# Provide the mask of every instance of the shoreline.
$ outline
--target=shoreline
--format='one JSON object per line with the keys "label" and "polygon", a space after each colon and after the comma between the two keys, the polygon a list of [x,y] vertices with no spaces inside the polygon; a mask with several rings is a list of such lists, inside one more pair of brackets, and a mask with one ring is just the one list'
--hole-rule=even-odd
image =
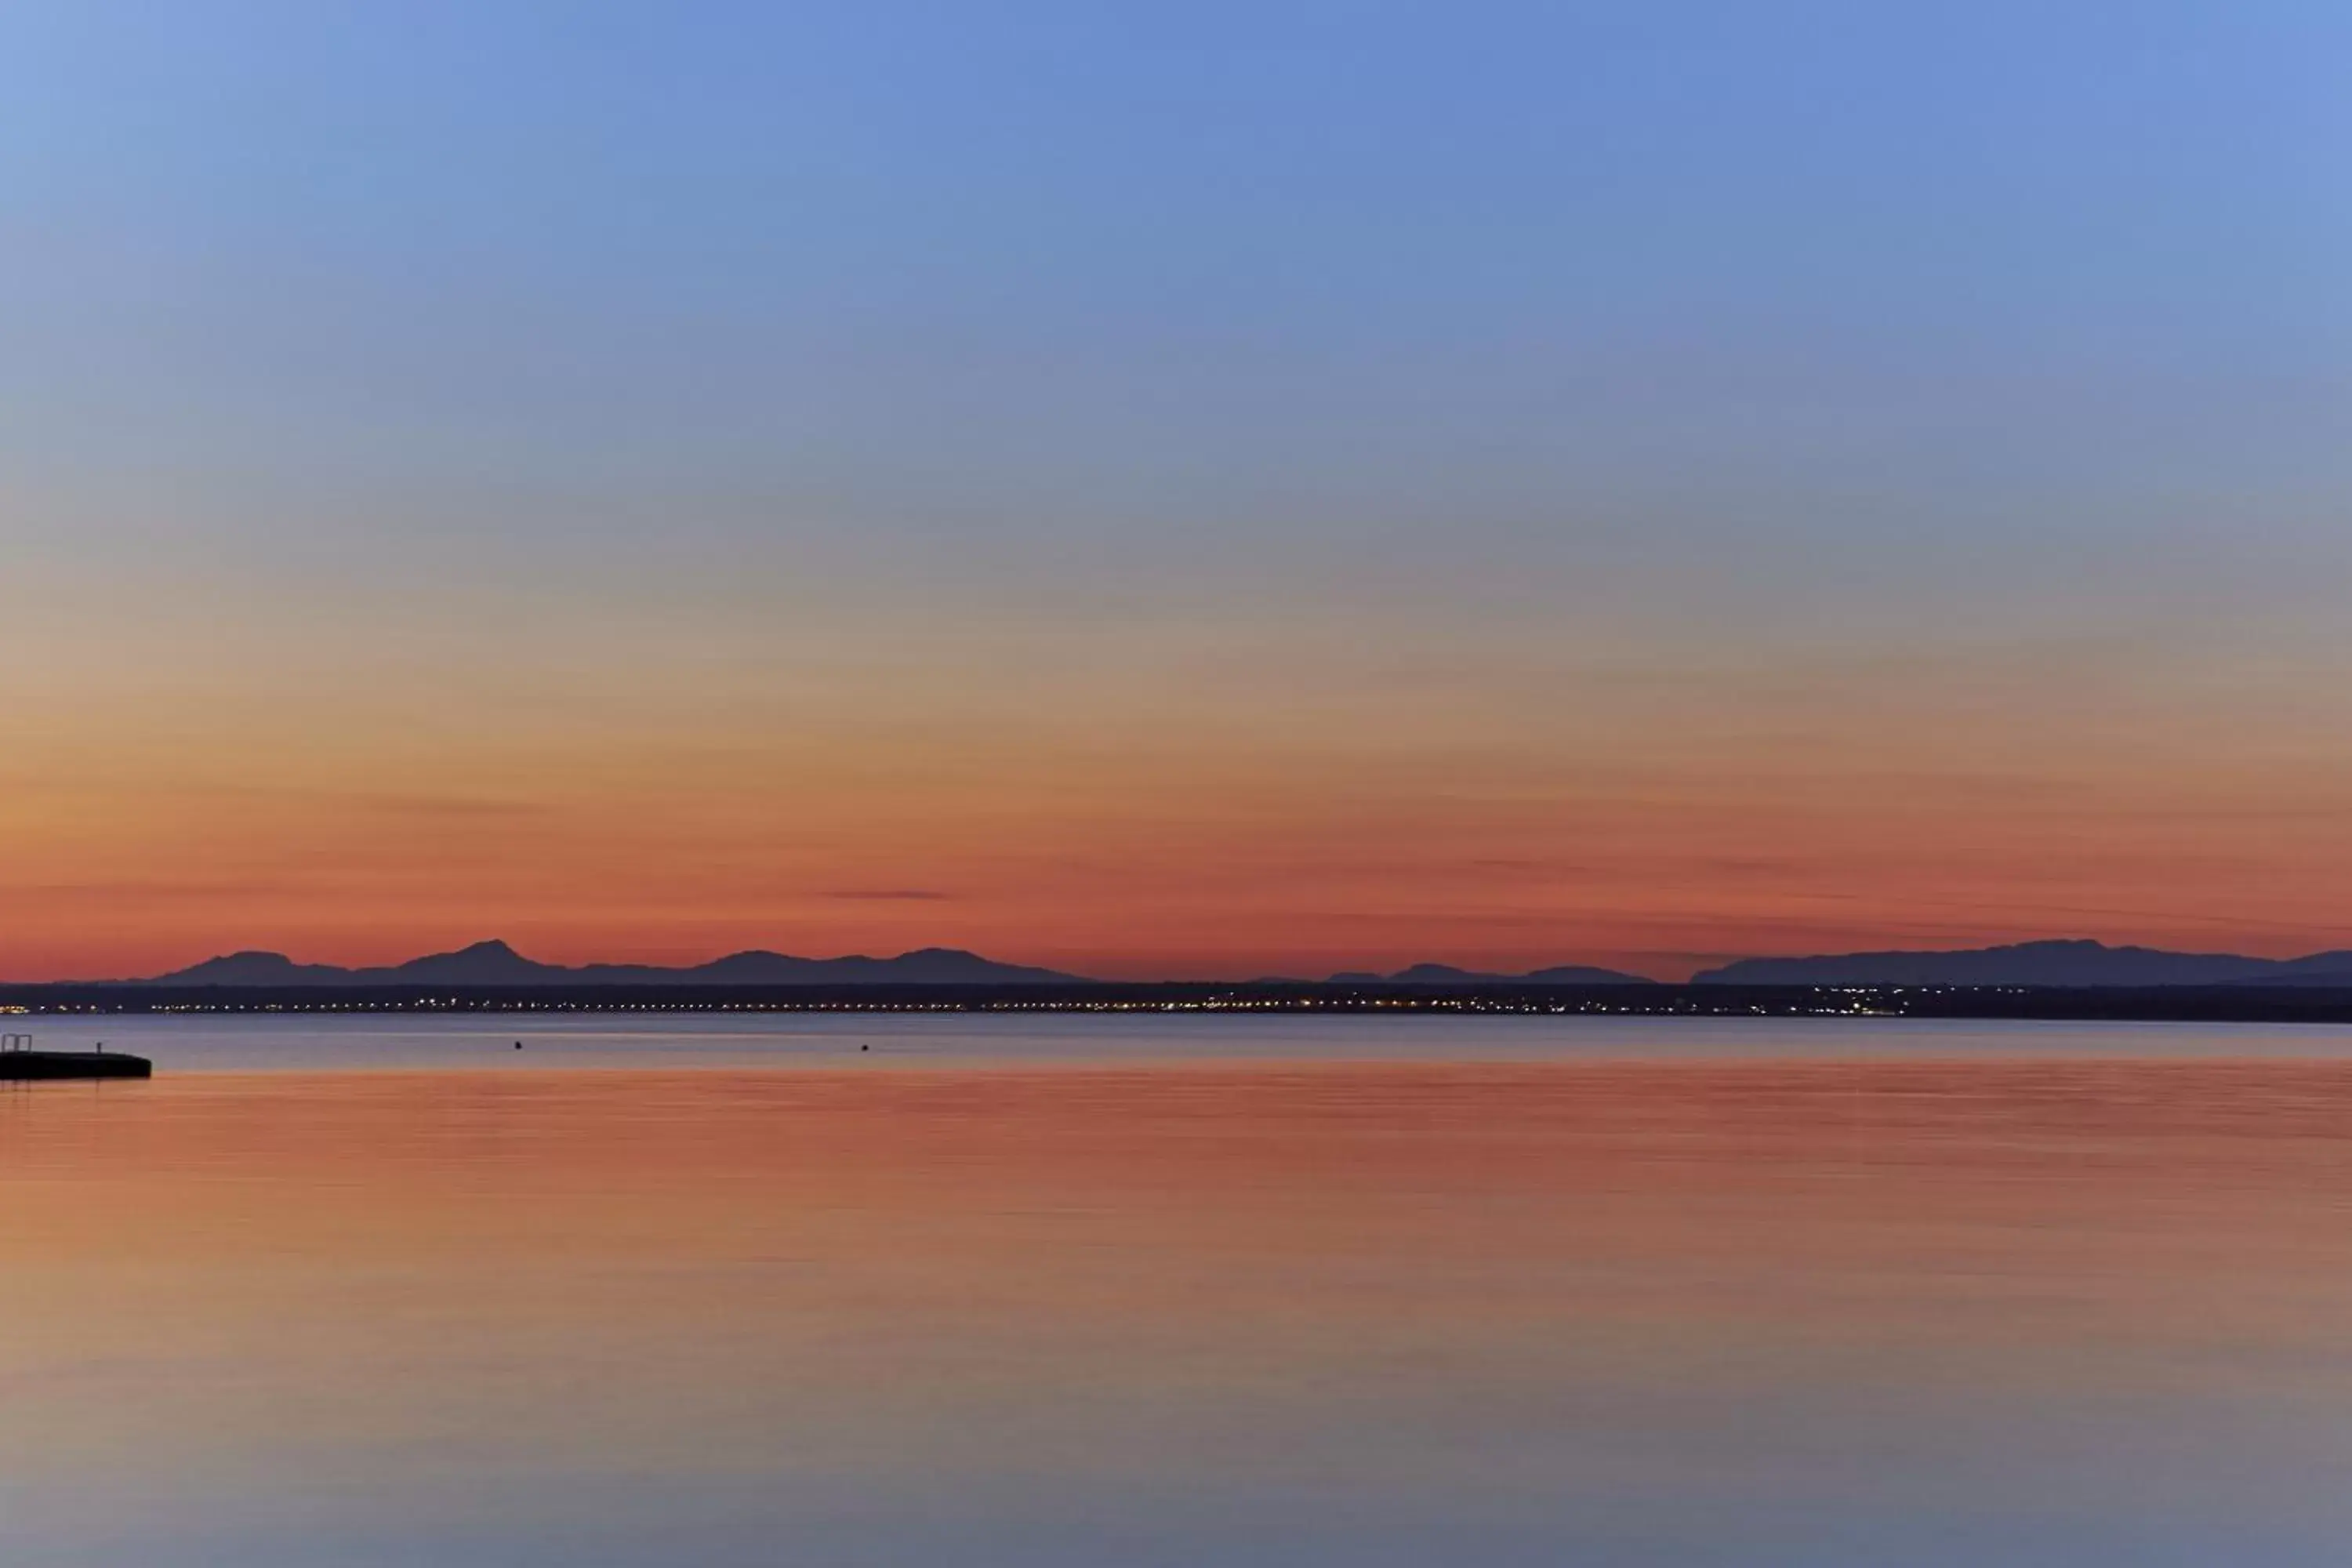
{"label": "shoreline", "polygon": [[1510,985],[1425,986],[1268,982],[1226,984],[1185,982],[1139,984],[829,987],[613,984],[559,987],[196,987],[75,984],[0,985],[0,1014],[24,1016],[284,1014],[338,1016],[479,1014],[737,1013],[1234,1014],[1255,1016],[1409,1015],[1695,1018],[1918,1018],[2352,1025],[2352,989],[2279,985],[2121,987],[1769,986],[1643,984],[1558,987]]}

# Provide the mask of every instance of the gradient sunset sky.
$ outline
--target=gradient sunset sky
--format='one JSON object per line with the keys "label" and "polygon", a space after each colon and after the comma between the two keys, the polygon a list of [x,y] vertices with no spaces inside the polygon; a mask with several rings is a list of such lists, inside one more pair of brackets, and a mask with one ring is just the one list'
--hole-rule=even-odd
{"label": "gradient sunset sky", "polygon": [[2282,954],[2352,944],[2352,18],[2340,3],[1632,4],[357,4],[20,0],[0,20],[0,976],[144,973],[241,946],[375,963],[497,934],[543,959],[691,961],[751,945],[823,954],[943,943],[1105,975],[1237,975],[1438,961],[1510,968],[1586,960],[1672,976],[1730,955],[2076,935]]}

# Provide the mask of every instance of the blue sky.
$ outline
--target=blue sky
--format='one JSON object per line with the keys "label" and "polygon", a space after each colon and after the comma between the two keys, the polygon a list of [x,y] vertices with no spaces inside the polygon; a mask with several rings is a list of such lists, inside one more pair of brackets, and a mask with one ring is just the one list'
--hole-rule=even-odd
{"label": "blue sky", "polygon": [[108,473],[140,457],[299,484],[532,487],[805,497],[866,528],[1004,530],[1016,546],[1096,545],[1221,525],[1334,545],[1448,524],[1510,546],[1577,513],[1708,534],[1744,531],[1709,489],[1738,488],[1762,530],[1865,542],[1911,515],[2016,546],[2053,527],[2114,532],[2219,490],[2283,512],[2338,490],[2352,227],[2336,172],[2351,117],[2336,75],[2352,24],[2322,5],[1414,5],[587,6],[20,5],[0,27],[20,290],[8,402],[36,460]]}

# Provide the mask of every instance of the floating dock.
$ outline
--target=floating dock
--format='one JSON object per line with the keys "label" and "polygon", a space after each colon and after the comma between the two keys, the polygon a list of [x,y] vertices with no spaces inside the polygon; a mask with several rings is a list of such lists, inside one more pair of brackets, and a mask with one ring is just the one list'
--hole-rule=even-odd
{"label": "floating dock", "polygon": [[0,1081],[121,1079],[147,1079],[152,1076],[152,1063],[149,1059],[129,1054],[103,1051],[46,1051],[32,1049],[30,1035],[10,1035],[0,1038]]}

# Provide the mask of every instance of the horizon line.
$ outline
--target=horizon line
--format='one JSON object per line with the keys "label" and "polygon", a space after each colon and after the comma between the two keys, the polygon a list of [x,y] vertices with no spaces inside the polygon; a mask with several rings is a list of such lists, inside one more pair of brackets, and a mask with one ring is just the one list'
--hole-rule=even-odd
{"label": "horizon line", "polygon": [[1055,980],[1104,985],[1289,983],[1320,984],[1346,979],[1393,981],[1416,970],[1445,970],[1467,979],[1520,981],[1562,969],[1593,971],[1592,984],[1611,984],[1601,974],[1648,984],[1679,985],[1742,963],[1813,963],[1893,957],[1952,958],[2024,951],[2070,949],[2084,952],[2142,953],[2175,959],[2288,965],[2352,951],[2325,946],[2282,958],[2210,949],[2178,949],[2077,935],[2032,936],[1958,947],[1881,946],[1823,950],[1673,955],[1696,963],[1688,977],[1666,980],[1618,964],[1572,958],[1549,961],[1520,970],[1426,958],[1402,963],[1328,961],[1305,973],[1297,965],[1235,966],[1234,971],[1205,974],[1096,975],[1048,963],[997,958],[972,948],[933,942],[891,953],[853,952],[821,956],[761,946],[733,948],[700,959],[669,962],[592,958],[572,963],[531,958],[506,939],[494,937],[385,962],[346,963],[296,959],[284,949],[252,946],[232,948],[154,973],[23,979],[0,977],[0,984],[18,987],[144,985],[240,960],[276,962],[296,970],[395,980],[397,971],[439,960],[481,955],[571,974],[615,970],[646,972],[648,984],[668,975],[689,975],[731,960],[757,957],[812,965],[897,964],[934,955]]}

